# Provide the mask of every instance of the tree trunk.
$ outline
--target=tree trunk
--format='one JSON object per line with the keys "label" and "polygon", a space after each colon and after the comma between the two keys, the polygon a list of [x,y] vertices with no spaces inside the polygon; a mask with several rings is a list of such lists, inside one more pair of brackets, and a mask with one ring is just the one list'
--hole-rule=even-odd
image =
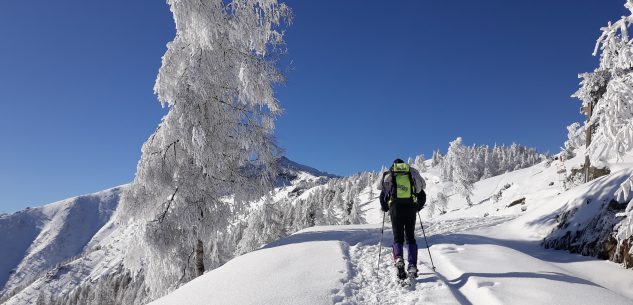
{"label": "tree trunk", "polygon": [[195,256],[196,254],[196,264],[197,276],[199,276],[203,275],[205,270],[204,261],[204,254],[203,243],[199,238],[196,245]]}
{"label": "tree trunk", "polygon": [[591,165],[588,150],[592,140],[592,125],[589,124],[592,115],[594,104],[590,103],[587,108],[586,115],[587,113],[586,133],[586,149],[585,153],[584,176],[584,181],[585,183],[589,182],[590,171],[590,167]]}

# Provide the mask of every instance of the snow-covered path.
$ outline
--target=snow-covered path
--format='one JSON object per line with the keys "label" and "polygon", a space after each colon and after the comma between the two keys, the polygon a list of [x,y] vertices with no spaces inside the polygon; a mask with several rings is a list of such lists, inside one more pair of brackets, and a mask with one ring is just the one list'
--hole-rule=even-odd
{"label": "snow-covered path", "polygon": [[[350,267],[350,276],[343,284],[342,290],[333,298],[336,304],[344,305],[353,304],[459,304],[449,287],[427,268],[421,265],[420,276],[413,287],[402,287],[395,282],[396,275],[395,270],[392,266],[392,260],[388,246],[382,248],[382,256],[378,269],[378,249],[377,240],[379,233],[367,234],[367,239],[349,246],[347,250]],[[386,236],[385,246],[390,237]],[[386,235],[391,233],[387,231]]]}
{"label": "snow-covered path", "polygon": [[[390,255],[391,229],[385,229],[380,268],[377,268],[380,232],[380,224],[321,227],[310,228],[273,243],[264,248],[239,257],[219,268],[185,285],[166,297],[156,301],[152,305],[192,304],[329,304],[344,305],[377,304],[471,304],[476,305],[513,304],[558,304],[562,305],[605,304],[633,304],[633,273],[612,263],[541,248],[535,241],[523,240],[520,233],[516,232],[515,216],[467,218],[426,222],[425,227],[438,273],[432,273],[421,230],[418,230],[420,276],[413,287],[400,287],[396,283]],[[514,237],[507,240],[504,235]]]}
{"label": "snow-covered path", "polygon": [[[467,304],[471,303],[466,297],[455,285],[451,285],[442,274],[433,272],[423,240],[420,228],[417,233],[419,246],[419,264],[420,274],[413,287],[401,287],[395,282],[396,272],[392,265],[390,246],[392,238],[390,229],[386,228],[379,268],[377,264],[378,253],[379,227],[372,225],[377,232],[364,241],[355,243],[349,247],[350,262],[353,276],[348,282],[344,283],[344,294],[340,300],[340,305],[363,304]],[[432,235],[445,233],[449,231],[473,229],[493,225],[505,220],[505,218],[487,218],[485,219],[465,219],[455,223],[451,226],[431,226],[426,230]]]}
{"label": "snow-covered path", "polygon": [[[521,233],[516,231],[516,222],[509,220],[472,230],[456,231],[447,234],[435,233],[430,240],[436,245],[431,248],[438,269],[451,287],[460,291],[470,304],[567,304],[572,305],[589,304],[633,304],[633,272],[610,262],[597,260],[561,251],[549,250],[540,247],[538,241],[523,237]],[[458,227],[459,219],[434,223],[434,227]]]}

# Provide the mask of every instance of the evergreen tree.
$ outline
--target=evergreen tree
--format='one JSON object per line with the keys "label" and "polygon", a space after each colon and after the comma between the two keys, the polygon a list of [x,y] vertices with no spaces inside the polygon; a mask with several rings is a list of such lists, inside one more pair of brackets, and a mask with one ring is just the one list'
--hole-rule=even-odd
{"label": "evergreen tree", "polygon": [[471,197],[473,193],[474,182],[476,181],[474,170],[473,168],[469,166],[469,161],[468,157],[469,149],[463,145],[461,137],[459,137],[452,142],[451,141],[445,160],[448,168],[446,171],[448,176],[452,178],[454,190],[465,198],[469,206],[472,205]]}
{"label": "evergreen tree", "polygon": [[365,220],[362,214],[362,212],[359,205],[360,203],[359,197],[356,196],[352,197],[351,205],[349,215],[347,222],[347,224],[358,224],[365,223]]}

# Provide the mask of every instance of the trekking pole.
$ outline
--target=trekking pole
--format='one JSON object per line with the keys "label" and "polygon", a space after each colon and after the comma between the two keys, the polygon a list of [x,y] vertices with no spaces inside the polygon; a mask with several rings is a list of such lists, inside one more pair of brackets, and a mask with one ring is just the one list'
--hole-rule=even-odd
{"label": "trekking pole", "polygon": [[419,211],[418,212],[419,219],[423,234],[427,248],[428,253],[431,261],[433,270],[435,271],[436,268],[435,268],[432,257],[431,255],[429,246],[424,229]]}
{"label": "trekking pole", "polygon": [[382,242],[384,234],[384,230],[385,214],[387,213],[383,212],[383,218],[381,232],[381,236],[380,241],[378,245],[379,247],[379,254],[378,259],[377,270],[379,269],[380,259],[381,259],[382,247]]}

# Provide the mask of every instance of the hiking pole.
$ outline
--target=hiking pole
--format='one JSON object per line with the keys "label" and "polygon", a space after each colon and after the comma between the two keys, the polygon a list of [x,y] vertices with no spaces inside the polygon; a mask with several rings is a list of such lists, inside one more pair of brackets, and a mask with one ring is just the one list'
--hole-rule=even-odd
{"label": "hiking pole", "polygon": [[381,236],[380,241],[378,245],[379,247],[379,254],[378,258],[377,271],[379,268],[380,261],[382,249],[382,242],[384,234],[384,228],[385,216],[386,212],[383,211],[383,218],[381,232]]}
{"label": "hiking pole", "polygon": [[431,255],[429,246],[424,229],[419,211],[418,212],[419,219],[423,234],[427,248],[428,253],[431,261],[433,270],[435,271],[436,268],[435,268],[432,257]]}

